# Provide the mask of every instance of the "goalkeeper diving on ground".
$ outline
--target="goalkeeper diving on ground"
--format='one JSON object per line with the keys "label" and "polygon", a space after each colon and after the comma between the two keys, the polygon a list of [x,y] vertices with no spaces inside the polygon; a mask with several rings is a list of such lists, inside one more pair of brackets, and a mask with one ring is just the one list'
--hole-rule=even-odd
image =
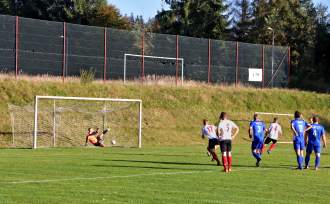
{"label": "goalkeeper diving on ground", "polygon": [[88,131],[86,136],[85,145],[86,147],[88,144],[88,142],[95,146],[101,147],[105,147],[104,142],[104,136],[110,129],[108,128],[102,131],[102,133],[99,133],[99,128],[95,128],[97,129],[95,130],[92,128],[88,128]]}

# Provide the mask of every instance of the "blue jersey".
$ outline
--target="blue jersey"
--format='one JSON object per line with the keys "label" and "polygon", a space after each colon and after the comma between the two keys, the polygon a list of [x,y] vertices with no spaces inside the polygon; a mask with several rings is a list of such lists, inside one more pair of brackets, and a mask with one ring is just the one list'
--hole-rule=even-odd
{"label": "blue jersey", "polygon": [[250,128],[252,128],[253,136],[252,134],[253,140],[254,141],[263,141],[265,131],[266,127],[265,123],[262,121],[258,121],[254,120],[256,121],[251,121],[250,124]]}
{"label": "blue jersey", "polygon": [[311,144],[318,146],[321,146],[321,137],[324,135],[325,131],[323,126],[319,124],[312,124],[312,128],[309,130],[308,131],[308,143]]}
{"label": "blue jersey", "polygon": [[302,119],[298,118],[296,119],[291,121],[291,124],[297,133],[297,135],[293,135],[299,139],[303,139],[304,137],[305,128],[309,125]]}

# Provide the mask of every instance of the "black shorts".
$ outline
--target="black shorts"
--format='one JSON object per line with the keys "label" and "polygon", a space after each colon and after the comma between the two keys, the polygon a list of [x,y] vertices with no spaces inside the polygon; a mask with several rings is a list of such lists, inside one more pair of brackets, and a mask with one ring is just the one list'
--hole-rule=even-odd
{"label": "black shorts", "polygon": [[231,151],[232,147],[232,143],[231,140],[222,140],[224,141],[220,141],[220,144],[221,152],[227,152]]}
{"label": "black shorts", "polygon": [[271,142],[274,144],[278,143],[277,142],[277,140],[269,138],[270,137],[267,137],[264,142],[264,144],[269,144]]}
{"label": "black shorts", "polygon": [[219,143],[218,139],[209,139],[209,141],[208,148],[211,149],[215,149],[215,146],[218,145],[219,145]]}

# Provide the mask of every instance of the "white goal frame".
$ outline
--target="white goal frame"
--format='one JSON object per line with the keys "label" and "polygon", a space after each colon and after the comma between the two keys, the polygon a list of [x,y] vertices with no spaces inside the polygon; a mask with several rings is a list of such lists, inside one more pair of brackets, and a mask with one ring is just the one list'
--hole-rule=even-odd
{"label": "white goal frame", "polygon": [[[37,96],[39,95],[35,96],[34,107],[34,125],[32,146],[33,150],[37,148],[37,141],[38,121],[38,103],[40,99],[51,99],[55,101],[56,100],[74,100],[95,101],[102,101],[121,102],[135,102],[139,103],[139,117],[138,121],[139,125],[138,136],[138,148],[142,148],[142,100],[140,99],[129,99],[109,98],[100,98],[80,97],[74,97],[54,96]],[[54,141],[52,142],[55,142],[55,138],[56,136],[54,134]]]}
{"label": "white goal frame", "polygon": [[[263,115],[267,115],[282,116],[289,116],[293,117],[295,115],[293,114],[283,113],[279,113],[263,112],[255,112],[255,114]],[[292,144],[292,141],[281,141],[277,143],[284,144]]]}
{"label": "white goal frame", "polygon": [[156,56],[144,55],[136,54],[124,53],[124,69],[123,67],[124,74],[123,79],[124,83],[126,83],[126,79],[127,63],[127,56],[136,57],[145,58],[158,59],[173,60],[177,61],[181,61],[181,84],[183,83],[184,77],[184,72],[183,74],[184,68],[184,58],[166,57]]}

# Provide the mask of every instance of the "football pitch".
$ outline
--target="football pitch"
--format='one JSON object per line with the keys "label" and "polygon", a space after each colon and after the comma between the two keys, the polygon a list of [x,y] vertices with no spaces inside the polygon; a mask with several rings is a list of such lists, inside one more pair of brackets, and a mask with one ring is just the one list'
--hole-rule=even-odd
{"label": "football pitch", "polygon": [[[130,148],[64,148],[31,150],[27,149],[0,149],[0,169],[1,173],[0,186],[0,203],[258,203],[330,203],[330,159],[329,150],[324,151],[321,158],[321,167],[319,171],[311,169],[302,171],[294,169],[296,162],[292,146],[288,144],[279,144],[272,154],[264,154],[261,168],[255,168],[255,161],[250,152],[249,144],[234,145],[233,154],[233,171],[229,173],[223,173],[221,168],[215,165],[206,154],[205,146],[171,147],[148,147],[140,149]],[[314,155],[311,159],[311,164],[314,164]]]}

